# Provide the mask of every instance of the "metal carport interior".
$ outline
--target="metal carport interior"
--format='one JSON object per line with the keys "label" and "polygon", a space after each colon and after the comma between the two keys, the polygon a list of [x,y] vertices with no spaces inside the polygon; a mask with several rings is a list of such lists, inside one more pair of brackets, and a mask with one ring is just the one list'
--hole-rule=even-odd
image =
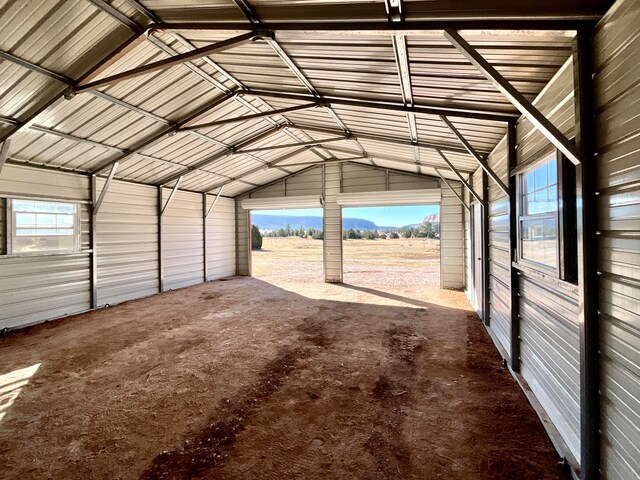
{"label": "metal carport interior", "polygon": [[[532,478],[630,479],[640,477],[639,267],[639,246],[638,91],[637,66],[640,10],[634,0],[501,1],[348,0],[120,0],[8,1],[0,6],[0,307],[0,329],[12,330],[86,311],[91,326],[99,314],[135,339],[137,330],[121,317],[138,302],[146,314],[176,316],[179,294],[194,308],[203,297],[215,304],[209,318],[223,318],[254,291],[272,299],[283,312],[299,302],[312,321],[303,325],[275,319],[261,340],[276,345],[280,336],[305,341],[304,346],[264,351],[267,383],[254,383],[249,373],[235,372],[220,394],[221,422],[209,409],[163,443],[157,438],[126,467],[142,478],[160,478],[171,470],[176,477],[237,478],[239,470],[223,470],[233,450],[203,445],[214,431],[198,430],[204,418],[235,440],[252,433],[251,424],[233,423],[232,416],[293,415],[294,411],[261,410],[245,396],[267,401],[301,365],[319,352],[326,356],[347,332],[327,308],[349,311],[367,292],[332,298],[342,280],[341,198],[364,190],[382,197],[429,189],[442,208],[442,288],[449,307],[451,336],[439,346],[453,350],[481,345],[468,355],[473,382],[481,382],[479,366],[506,391],[491,411],[504,432],[514,429],[515,444],[497,436],[508,448],[493,459],[487,450],[474,467],[431,443],[424,450],[442,458],[432,470],[420,470],[399,426],[417,421],[428,403],[405,404],[424,394],[419,372],[439,355],[427,343],[439,333],[433,326],[411,330],[411,317],[447,316],[446,305],[429,296],[400,309],[389,296],[381,308],[386,323],[373,342],[388,342],[391,356],[386,365],[407,376],[363,381],[381,405],[378,417],[359,420],[373,426],[364,442],[374,470],[321,460],[329,438],[313,437],[297,461],[329,469],[331,477],[407,478],[427,474],[453,478],[518,478],[527,470],[525,436],[532,434]],[[267,200],[294,201],[293,197],[317,200],[324,208],[324,281],[315,293],[276,291],[248,277],[251,273],[248,209]],[[522,260],[523,175],[551,153],[563,166],[556,223],[562,231],[558,268],[539,268]],[[15,200],[74,202],[75,250],[34,256],[17,252]],[[288,469],[286,456],[269,462],[250,459],[250,448],[239,461],[258,479],[261,469],[278,477],[303,478],[303,471]],[[46,328],[7,334],[2,375],[22,370],[10,342],[46,341]],[[67,431],[47,453],[59,461],[61,448],[85,453],[77,475],[95,476],[80,438]],[[186,331],[193,326],[224,344],[225,338],[205,323],[190,324],[177,322]],[[237,351],[225,351],[214,368],[223,368],[250,345],[237,343]],[[472,313],[465,296],[482,299],[480,322]],[[518,433],[511,401],[531,432]],[[37,476],[47,461],[15,473]],[[161,358],[168,345],[158,339],[153,356]],[[376,306],[364,306],[352,315],[375,315]],[[137,400],[144,403],[144,386],[132,383]],[[90,351],[86,326],[76,340]],[[73,333],[74,317],[56,325]],[[48,368],[31,347],[32,364]],[[163,317],[153,328],[169,329],[170,319]],[[475,257],[483,281],[472,280]],[[574,205],[572,218],[564,213],[567,197]],[[192,453],[202,460],[202,469],[186,459]],[[553,469],[554,449],[565,467]],[[366,332],[360,319],[354,319],[354,331]],[[426,440],[414,431],[408,443]],[[565,268],[574,248],[575,265]],[[114,439],[127,434],[114,426]],[[9,462],[21,456],[17,445]],[[99,361],[108,366],[111,352]],[[230,282],[208,282],[234,276]]]}

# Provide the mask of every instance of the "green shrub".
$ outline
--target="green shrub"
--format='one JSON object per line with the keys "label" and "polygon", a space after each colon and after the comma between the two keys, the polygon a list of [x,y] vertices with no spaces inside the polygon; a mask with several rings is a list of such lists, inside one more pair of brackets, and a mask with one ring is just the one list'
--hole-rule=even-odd
{"label": "green shrub", "polygon": [[263,240],[262,234],[261,233],[257,225],[253,224],[252,223],[251,231],[252,245],[252,249],[255,250],[260,250],[262,246]]}

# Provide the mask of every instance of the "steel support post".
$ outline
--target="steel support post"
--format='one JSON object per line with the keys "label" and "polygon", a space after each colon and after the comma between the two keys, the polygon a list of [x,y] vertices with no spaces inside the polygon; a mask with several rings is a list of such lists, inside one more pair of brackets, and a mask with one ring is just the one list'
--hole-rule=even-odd
{"label": "steel support post", "polygon": [[592,28],[578,29],[573,46],[574,87],[576,130],[576,146],[583,161],[577,166],[576,174],[577,228],[577,245],[579,301],[580,363],[580,432],[581,442],[580,463],[582,480],[595,480],[600,478],[600,392],[599,311],[598,247],[597,230],[598,226],[597,201],[597,179],[594,112]]}
{"label": "steel support post", "polygon": [[513,372],[519,372],[520,368],[520,316],[519,273],[514,265],[518,259],[518,218],[519,212],[517,192],[517,175],[511,175],[511,171],[516,167],[517,163],[516,127],[515,123],[509,123],[507,133],[508,155],[509,189],[512,194],[509,198],[509,231],[510,235],[509,239],[510,247],[510,318],[511,322],[510,335],[510,366]]}
{"label": "steel support post", "polygon": [[490,252],[489,210],[489,200],[488,177],[487,173],[483,169],[482,174],[482,196],[483,200],[482,211],[482,251],[483,259],[482,263],[483,275],[483,310],[484,316],[483,321],[486,326],[490,326],[490,307],[491,303],[490,298],[490,267],[491,263]]}

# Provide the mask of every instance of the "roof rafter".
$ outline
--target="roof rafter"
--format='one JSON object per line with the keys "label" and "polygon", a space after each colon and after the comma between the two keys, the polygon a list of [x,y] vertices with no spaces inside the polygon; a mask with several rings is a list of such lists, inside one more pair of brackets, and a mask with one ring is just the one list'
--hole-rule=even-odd
{"label": "roof rafter", "polygon": [[[443,115],[498,122],[511,122],[517,120],[518,114],[501,111],[482,111],[452,107],[444,107],[440,105],[417,105],[411,106],[395,103],[361,99],[338,97],[328,97],[326,96],[321,99],[331,105],[342,105],[355,107],[404,112],[410,112],[418,114],[437,115]],[[310,102],[316,98],[311,95],[299,94],[276,91],[257,90],[251,89],[252,90],[239,91],[237,95],[249,95],[257,97],[267,97]]]}

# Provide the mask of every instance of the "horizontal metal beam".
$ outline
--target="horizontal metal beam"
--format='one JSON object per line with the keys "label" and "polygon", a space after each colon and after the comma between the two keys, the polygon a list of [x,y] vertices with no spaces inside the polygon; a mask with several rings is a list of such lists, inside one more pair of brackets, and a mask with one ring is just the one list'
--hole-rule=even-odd
{"label": "horizontal metal beam", "polygon": [[67,85],[73,85],[73,81],[65,76],[46,68],[26,60],[4,51],[0,51],[0,59],[8,61],[56,80]]}
{"label": "horizontal metal beam", "polygon": [[[320,159],[309,162],[294,163],[290,163],[285,166],[287,167],[310,166],[315,165],[322,165],[332,163],[341,163],[358,160],[365,159],[369,159],[369,156],[363,155],[355,156],[347,158],[339,158],[324,160],[320,160]],[[266,165],[270,168],[276,168],[272,165]]]}
{"label": "horizontal metal beam", "polygon": [[337,137],[333,138],[296,143],[290,144],[274,145],[262,147],[250,148],[252,149],[233,150],[233,154],[244,154],[265,151],[288,148],[293,148],[303,146],[308,146],[321,145],[327,143],[339,141],[344,141],[348,137]]}
{"label": "horizontal metal beam", "polygon": [[252,144],[260,141],[280,131],[282,127],[272,127],[238,143],[229,147],[226,149],[202,160],[193,165],[188,166],[182,171],[176,174],[171,175],[159,181],[158,184],[163,185],[170,183],[178,178],[195,172],[204,167],[209,165],[222,158],[235,154],[242,154],[239,150]]}
{"label": "horizontal metal beam", "polygon": [[456,31],[452,29],[447,29],[444,34],[447,39],[493,84],[553,145],[560,150],[577,166],[581,163],[580,156],[577,149],[557,127],[514,87],[488,62]]}
{"label": "horizontal metal beam", "polygon": [[484,201],[483,200],[462,176],[456,168],[440,150],[436,149],[437,152],[449,167],[453,173],[457,176],[460,181],[470,192],[476,199],[480,203],[484,205]]}
{"label": "horizontal metal beam", "polygon": [[[467,153],[465,149],[427,142],[419,142],[415,143],[408,140],[402,140],[391,137],[387,137],[382,135],[377,135],[357,133],[350,132],[349,136],[345,135],[345,139],[365,140],[376,141],[393,145],[417,147],[421,148],[432,149],[438,148],[444,151],[463,154]],[[292,126],[305,132],[313,132],[324,133],[330,135],[339,135],[343,133],[339,130],[295,123]]]}
{"label": "horizontal metal beam", "polygon": [[573,18],[565,16],[559,18],[532,18],[531,16],[523,18],[477,18],[457,19],[445,18],[387,23],[386,19],[382,21],[304,21],[251,23],[241,22],[173,22],[157,23],[149,26],[155,30],[177,31],[206,30],[238,32],[250,30],[258,31],[262,30],[295,32],[304,33],[323,32],[327,33],[364,32],[371,34],[422,34],[426,31],[441,31],[447,28],[452,28],[458,30],[546,30],[557,31],[574,30],[582,25],[592,23],[603,15],[595,14]]}
{"label": "horizontal metal beam", "polygon": [[449,119],[445,115],[440,117],[443,121],[461,142],[469,153],[505,194],[509,197],[510,193],[508,187],[504,184],[497,174],[489,166],[485,158],[481,156]]}
{"label": "horizontal metal beam", "polygon": [[289,152],[278,158],[264,165],[261,165],[250,170],[246,172],[235,178],[230,179],[211,188],[209,191],[210,192],[218,188],[220,188],[237,181],[240,182],[244,182],[243,179],[249,176],[269,168],[272,168],[283,162],[300,154],[307,151],[307,147],[303,147],[296,150],[292,152]]}
{"label": "horizontal metal beam", "polygon": [[[248,42],[255,38],[257,34],[253,32],[250,32],[204,47],[181,54],[159,61],[110,76],[102,79],[87,83],[80,83],[74,87],[74,92],[78,93],[97,88],[104,85],[109,85],[143,75],[156,71],[161,70],[196,59],[204,57],[216,52],[219,52]],[[265,34],[269,32],[262,32]]]}
{"label": "horizontal metal beam", "polygon": [[[373,160],[378,160],[400,164],[407,166],[416,167],[416,163],[414,161],[395,158],[386,156],[374,155],[367,153],[367,157],[375,159]],[[356,156],[360,152],[353,150],[347,149],[340,147],[336,147],[332,145],[325,148],[329,151],[339,153]],[[429,163],[421,162],[420,165],[421,167],[430,168],[436,168],[436,165]],[[471,174],[474,172],[465,170],[458,169],[458,171],[467,174]],[[411,173],[410,171],[405,173]],[[386,167],[380,167],[383,168],[388,168]]]}
{"label": "horizontal metal beam", "polygon": [[168,135],[175,133],[178,128],[188,124],[207,112],[229,100],[232,97],[222,97],[209,102],[194,112],[185,117],[184,119],[176,123],[175,126],[164,129],[141,142],[131,149],[123,151],[123,153],[115,158],[107,161],[90,173],[97,174],[106,169],[116,162],[122,163],[122,161],[131,156],[138,153],[154,143],[162,139]]}
{"label": "horizontal metal beam", "polygon": [[242,122],[264,117],[268,117],[305,109],[314,108],[318,106],[318,103],[312,103],[301,105],[252,114],[238,117],[229,118],[201,124],[193,125],[181,128],[180,131],[187,131],[201,129],[226,124]]}
{"label": "horizontal metal beam", "polygon": [[469,205],[466,204],[463,199],[454,189],[450,184],[448,181],[437,168],[433,168],[439,176],[440,178],[450,190],[456,197],[463,206],[469,211],[471,210]]}
{"label": "horizontal metal beam", "polygon": [[[451,107],[443,107],[439,105],[416,105],[410,106],[402,104],[350,98],[341,98],[323,96],[321,101],[330,106],[341,105],[362,108],[367,108],[390,111],[407,112],[416,114],[457,116],[458,117],[489,121],[502,122],[508,122],[516,120],[518,116],[517,114],[501,111],[475,110]],[[299,94],[262,90],[253,90],[239,91],[237,95],[249,95],[257,97],[265,97],[278,98],[296,101],[313,102],[317,98],[310,94]]]}

